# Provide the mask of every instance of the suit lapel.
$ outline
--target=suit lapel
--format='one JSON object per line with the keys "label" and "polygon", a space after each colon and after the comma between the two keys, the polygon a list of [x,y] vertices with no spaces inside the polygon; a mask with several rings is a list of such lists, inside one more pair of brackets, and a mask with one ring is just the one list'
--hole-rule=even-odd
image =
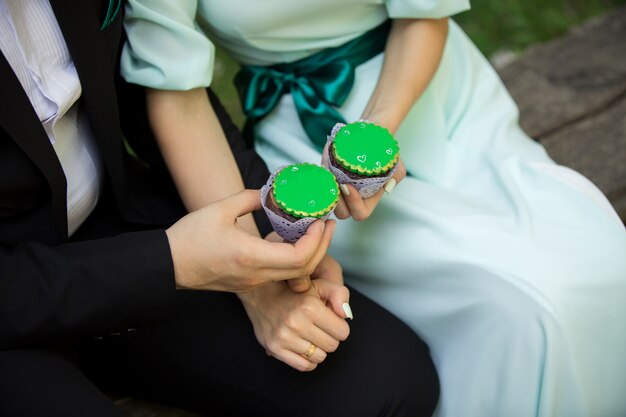
{"label": "suit lapel", "polygon": [[119,194],[123,189],[123,152],[116,94],[114,80],[116,68],[108,60],[108,48],[112,46],[106,45],[93,1],[81,0],[50,0],[53,9],[78,73],[82,88],[82,102],[90,120],[93,133],[119,201],[125,201]]}
{"label": "suit lapel", "polygon": [[45,131],[18,79],[4,56],[0,53],[0,78],[2,86],[2,100],[0,100],[0,124],[4,129],[15,141],[20,148],[24,151],[43,174],[50,185],[53,203],[54,218],[61,236],[67,236],[67,214],[66,179],[61,165]]}

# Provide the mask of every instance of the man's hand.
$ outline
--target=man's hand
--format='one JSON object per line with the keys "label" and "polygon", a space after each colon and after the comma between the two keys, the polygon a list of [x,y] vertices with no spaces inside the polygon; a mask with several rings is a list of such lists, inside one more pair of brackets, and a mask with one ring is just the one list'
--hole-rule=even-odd
{"label": "man's hand", "polygon": [[[342,341],[349,336],[349,327],[346,321],[345,305],[349,305],[349,291],[345,286],[321,279],[315,279],[307,292],[295,293],[283,282],[274,283],[240,295],[239,296],[254,327],[255,335],[268,354],[300,371],[311,371],[326,359],[328,353],[334,352]],[[307,358],[306,353],[312,353]]]}
{"label": "man's hand", "polygon": [[272,242],[250,235],[238,225],[237,218],[260,208],[260,192],[256,190],[245,190],[185,216],[166,231],[169,241],[174,264],[176,284],[178,288],[242,292],[270,282],[311,275],[327,251],[335,226],[334,222],[315,221],[309,228],[306,234],[294,244],[279,242]]}
{"label": "man's hand", "polygon": [[327,253],[322,259],[310,276],[292,279],[287,281],[290,288],[295,292],[304,292],[308,291],[311,285],[311,280],[316,279],[324,279],[339,285],[344,285],[342,268],[338,262]]}

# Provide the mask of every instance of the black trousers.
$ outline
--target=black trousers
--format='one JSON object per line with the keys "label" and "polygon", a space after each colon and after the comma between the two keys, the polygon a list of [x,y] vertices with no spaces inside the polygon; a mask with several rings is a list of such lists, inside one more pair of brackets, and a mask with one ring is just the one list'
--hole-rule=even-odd
{"label": "black trousers", "polygon": [[390,314],[353,290],[350,301],[356,317],[351,323],[351,336],[313,372],[301,373],[268,356],[256,340],[250,322],[236,296],[224,293],[198,292],[180,293],[176,315],[167,324],[64,345],[0,352],[0,416],[117,416],[122,415],[100,391],[130,395],[215,416],[356,416],[430,416],[438,400],[438,381],[427,348],[414,333]]}
{"label": "black trousers", "polygon": [[[0,417],[76,416],[121,416],[120,412],[102,392],[133,396],[214,416],[269,416],[273,417],[324,416],[358,417],[377,416],[430,416],[436,405],[439,393],[438,379],[426,345],[406,326],[388,312],[352,289],[350,303],[355,314],[349,338],[314,371],[302,373],[267,355],[256,339],[250,321],[235,294],[193,291],[179,291],[176,312],[170,320],[157,326],[139,328],[123,333],[18,350],[0,351]],[[93,214],[73,237],[78,240],[137,230],[143,227],[125,223],[117,215],[109,193],[105,193]]]}

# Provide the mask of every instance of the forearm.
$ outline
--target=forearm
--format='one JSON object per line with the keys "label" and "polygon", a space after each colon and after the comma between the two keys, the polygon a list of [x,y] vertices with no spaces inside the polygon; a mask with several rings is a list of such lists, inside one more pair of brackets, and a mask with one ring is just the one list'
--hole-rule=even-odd
{"label": "forearm", "polygon": [[[188,212],[193,211],[244,189],[244,184],[238,169],[236,162],[217,117],[209,101],[204,87],[187,91],[168,91],[148,89],[147,94],[148,117],[162,154]],[[240,220],[250,233],[259,233],[250,214]]]}
{"label": "forearm", "polygon": [[114,237],[83,242],[76,242],[52,247],[32,242],[12,248],[0,248],[0,349],[14,348],[85,336],[99,336],[157,322],[173,313],[175,298],[174,272],[167,239],[164,230],[150,231],[124,234]]}
{"label": "forearm", "polygon": [[385,57],[382,71],[375,89],[361,117],[386,127],[393,133],[397,130],[411,107],[427,87],[439,65],[448,33],[448,19],[395,19],[385,49]]}

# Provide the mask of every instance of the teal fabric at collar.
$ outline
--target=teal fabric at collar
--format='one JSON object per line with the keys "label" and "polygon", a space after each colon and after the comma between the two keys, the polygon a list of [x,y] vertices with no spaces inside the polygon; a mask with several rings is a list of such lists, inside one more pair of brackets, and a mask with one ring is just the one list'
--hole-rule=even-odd
{"label": "teal fabric at collar", "polygon": [[107,9],[107,13],[101,27],[101,30],[105,30],[113,21],[117,16],[120,9],[121,3],[122,5],[122,0],[109,0],[109,4]]}
{"label": "teal fabric at collar", "polygon": [[357,38],[338,47],[326,49],[303,59],[290,63],[267,66],[244,66],[237,74],[234,81],[238,91],[243,110],[247,117],[244,133],[250,144],[254,138],[254,125],[274,109],[282,95],[288,93],[292,94],[297,112],[303,127],[311,141],[321,150],[325,144],[328,135],[336,122],[346,122],[335,108],[342,105],[350,92],[354,81],[354,71],[357,66],[379,54],[384,49],[390,26],[389,20]]}

